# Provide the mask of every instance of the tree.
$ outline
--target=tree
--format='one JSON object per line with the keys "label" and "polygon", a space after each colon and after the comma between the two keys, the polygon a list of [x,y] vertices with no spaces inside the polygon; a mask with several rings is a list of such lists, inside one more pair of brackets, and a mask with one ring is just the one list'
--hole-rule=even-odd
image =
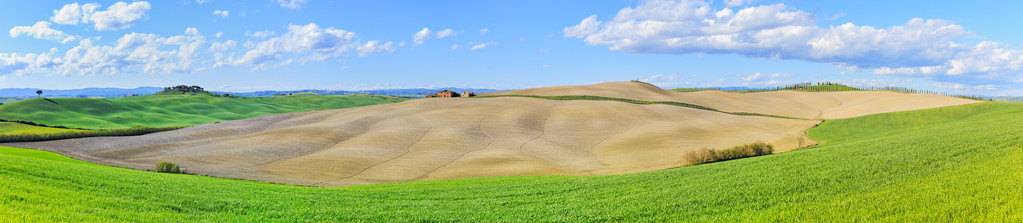
{"label": "tree", "polygon": [[36,92],[38,96],[37,97],[41,96],[42,92],[43,93],[41,90],[37,90]]}

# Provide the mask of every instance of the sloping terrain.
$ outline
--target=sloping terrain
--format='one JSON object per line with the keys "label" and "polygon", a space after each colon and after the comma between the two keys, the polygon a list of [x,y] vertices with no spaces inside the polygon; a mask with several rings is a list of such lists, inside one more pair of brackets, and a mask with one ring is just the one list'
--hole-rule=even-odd
{"label": "sloping terrain", "polygon": [[93,162],[148,170],[158,161],[177,162],[193,173],[224,177],[306,185],[330,186],[433,179],[491,176],[560,174],[581,175],[639,172],[680,166],[684,152],[702,147],[721,148],[761,140],[775,145],[781,152],[813,143],[803,138],[803,131],[815,125],[815,121],[732,115],[718,112],[665,105],[640,105],[608,101],[561,101],[527,98],[484,98],[480,99],[433,99],[347,109],[272,115],[243,120],[214,123],[178,130],[133,137],[103,137],[20,144],[14,146],[52,150]]}
{"label": "sloping terrain", "polygon": [[811,136],[828,143],[811,148],[772,155],[641,173],[594,176],[521,176],[422,181],[326,188],[293,186],[189,175],[153,173],[86,163],[43,151],[0,147],[0,222],[287,222],[306,221],[329,222],[660,222],[920,222],[1023,222],[1023,187],[1019,183],[1023,165],[1023,104],[982,103],[960,106],[873,115],[830,121],[808,131]]}
{"label": "sloping terrain", "polygon": [[[522,175],[589,175],[640,172],[680,166],[685,153],[700,148],[725,148],[758,141],[774,144],[777,153],[816,143],[804,137],[804,131],[817,124],[817,120],[734,115],[721,112],[662,104],[639,104],[600,100],[553,100],[518,97],[491,98],[439,98],[346,109],[272,115],[242,120],[213,123],[172,131],[133,137],[106,137],[14,144],[9,146],[50,150],[92,162],[150,170],[159,161],[177,162],[192,173],[224,177],[303,185],[330,186],[451,178]],[[876,92],[857,94],[837,94],[782,91],[753,94],[736,94],[714,91],[681,94],[638,83],[625,82],[528,90],[517,94],[535,93],[573,95],[594,95],[699,104],[716,109],[814,118],[858,115],[903,109],[945,106],[969,102],[950,97]]]}
{"label": "sloping terrain", "polygon": [[72,128],[99,129],[120,129],[138,126],[153,127],[188,126],[226,120],[235,120],[271,114],[343,108],[399,102],[407,99],[384,96],[362,95],[298,96],[288,96],[264,98],[242,98],[171,95],[148,95],[143,96],[102,99],[72,98],[36,98],[0,105],[0,119],[26,121],[53,126],[64,126]]}
{"label": "sloping terrain", "polygon": [[742,94],[713,90],[689,92],[678,92],[666,90],[647,84],[635,82],[610,82],[590,85],[549,87],[481,94],[490,96],[499,95],[536,95],[540,96],[589,95],[651,101],[671,101],[694,104],[729,112],[748,112],[811,119],[839,119],[881,113],[922,109],[976,103],[980,101],[929,94],[916,94],[885,91],[806,92],[783,90]]}

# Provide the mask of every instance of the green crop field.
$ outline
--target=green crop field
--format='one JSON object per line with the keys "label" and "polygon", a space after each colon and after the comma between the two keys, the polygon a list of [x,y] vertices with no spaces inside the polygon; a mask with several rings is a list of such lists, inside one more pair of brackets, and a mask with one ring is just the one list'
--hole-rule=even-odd
{"label": "green crop field", "polygon": [[188,175],[152,173],[80,162],[47,152],[9,148],[0,149],[0,222],[73,221],[187,222],[192,221],[236,222],[295,221],[408,221],[525,222],[548,221],[637,221],[660,222],[695,221],[729,222],[822,221],[892,222],[921,221],[952,222],[970,221],[991,222],[1023,222],[1023,132],[1023,105],[991,102],[951,107],[873,115],[825,122],[807,134],[826,143],[815,147],[778,154],[642,173],[601,176],[532,176],[476,178],[397,183],[329,188],[301,187]]}
{"label": "green crop field", "polygon": [[383,96],[361,95],[341,95],[319,96],[305,95],[259,98],[242,98],[170,95],[148,95],[144,96],[103,99],[55,98],[36,98],[0,105],[0,119],[26,121],[53,126],[64,126],[72,128],[97,129],[123,129],[137,126],[154,127],[186,126],[228,120],[235,120],[271,114],[342,108],[398,102],[406,99]]}
{"label": "green crop field", "polygon": [[86,132],[89,130],[68,129],[54,128],[35,126],[25,124],[9,122],[0,122],[0,130],[0,135],[9,135],[32,134],[59,134],[73,132]]}

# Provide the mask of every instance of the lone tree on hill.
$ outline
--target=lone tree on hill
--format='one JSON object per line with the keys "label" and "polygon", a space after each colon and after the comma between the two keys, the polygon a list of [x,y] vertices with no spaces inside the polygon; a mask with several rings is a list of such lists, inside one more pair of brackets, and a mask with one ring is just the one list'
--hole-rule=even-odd
{"label": "lone tree on hill", "polygon": [[41,90],[37,90],[36,93],[37,93],[37,97],[41,97],[42,92],[43,93]]}

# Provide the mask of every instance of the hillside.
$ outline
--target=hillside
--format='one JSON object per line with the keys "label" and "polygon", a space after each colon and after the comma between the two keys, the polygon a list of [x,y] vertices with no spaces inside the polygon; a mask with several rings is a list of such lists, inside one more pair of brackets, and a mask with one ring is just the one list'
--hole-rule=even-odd
{"label": "hillside", "polygon": [[106,99],[58,98],[36,98],[0,105],[0,119],[28,121],[53,126],[64,126],[72,128],[99,129],[119,129],[137,126],[157,127],[186,126],[228,120],[235,120],[271,114],[353,107],[397,102],[406,100],[386,96],[352,95],[320,96],[289,96],[265,98],[242,98],[170,95],[146,95],[133,97],[123,97]]}
{"label": "hillside", "polygon": [[303,185],[332,186],[430,179],[493,176],[561,174],[580,175],[640,172],[679,166],[685,152],[703,147],[722,148],[761,140],[776,145],[782,152],[813,143],[802,139],[802,131],[818,123],[814,121],[736,115],[669,105],[645,105],[608,101],[563,101],[527,98],[485,98],[475,99],[451,98],[408,101],[403,103],[336,110],[270,115],[249,119],[208,124],[179,130],[134,137],[112,138],[90,138],[23,144],[19,146],[64,152],[91,162],[141,169],[152,168],[153,163],[166,160],[180,163],[198,174]]}
{"label": "hillside", "polygon": [[89,164],[42,151],[0,148],[0,184],[6,192],[0,198],[0,221],[151,221],[156,222],[177,221],[258,222],[275,221],[457,221],[480,222],[531,221],[535,222],[562,221],[738,222],[844,221],[891,222],[920,221],[953,222],[970,221],[993,222],[1023,222],[1023,188],[1018,185],[1018,176],[1023,175],[1023,137],[1005,137],[1023,135],[1023,104],[982,103],[968,105],[866,116],[832,121],[809,131],[810,135],[828,143],[812,148],[766,156],[642,173],[600,176],[519,176],[409,182],[332,188],[312,188],[186,175],[161,174]]}
{"label": "hillside", "polygon": [[[304,185],[331,186],[470,177],[526,175],[595,175],[640,172],[682,166],[685,153],[703,148],[725,148],[760,141],[773,144],[779,153],[816,143],[804,137],[805,130],[820,122],[816,120],[739,115],[716,111],[714,106],[764,106],[747,108],[749,112],[774,111],[785,114],[804,114],[818,117],[855,116],[901,109],[934,107],[974,102],[950,97],[883,92],[848,94],[785,91],[778,94],[735,94],[720,92],[699,92],[695,95],[682,95],[644,84],[626,82],[533,89],[536,93],[555,89],[566,95],[602,95],[656,99],[690,99],[705,104],[714,104],[709,108],[700,108],[678,103],[633,103],[612,98],[582,97],[577,100],[558,100],[525,97],[437,98],[358,108],[272,115],[249,119],[208,124],[179,130],[134,137],[81,139],[19,144],[15,146],[55,151],[92,162],[145,170],[162,160],[181,163],[192,172],[214,176]],[[834,103],[821,103],[828,98]]]}
{"label": "hillside", "polygon": [[672,101],[693,104],[730,112],[746,112],[811,119],[833,119],[854,117],[872,114],[976,103],[980,101],[930,94],[917,94],[886,91],[860,91],[812,92],[785,90],[741,94],[714,90],[687,92],[679,92],[662,89],[652,85],[636,82],[611,82],[590,85],[570,86],[558,86],[480,94],[485,96],[516,95],[560,96],[565,95],[588,95],[650,101]]}

